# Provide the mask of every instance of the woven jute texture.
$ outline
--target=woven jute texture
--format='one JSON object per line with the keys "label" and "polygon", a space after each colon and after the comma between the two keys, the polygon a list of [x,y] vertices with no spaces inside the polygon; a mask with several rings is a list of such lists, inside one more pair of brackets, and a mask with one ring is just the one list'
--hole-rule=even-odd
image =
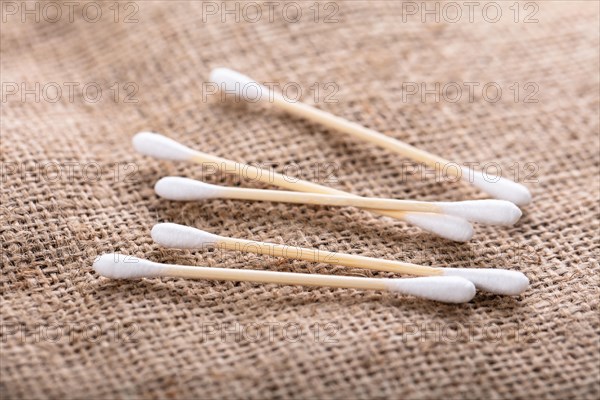
{"label": "woven jute texture", "polygon": [[[471,11],[462,3],[341,2],[237,3],[182,1],[43,3],[3,2],[1,31],[2,105],[1,348],[1,398],[307,398],[599,398],[600,387],[598,223],[599,219],[599,11],[597,2],[481,3]],[[529,186],[534,200],[514,227],[477,226],[473,241],[455,244],[402,222],[356,209],[215,200],[202,203],[179,203],[158,199],[152,188],[157,179],[168,174],[186,176],[218,184],[265,188],[269,185],[215,171],[215,166],[158,161],[134,153],[130,138],[143,129],[159,132],[205,152],[260,166],[362,195],[448,201],[487,198],[465,183],[452,182],[440,171],[423,169],[395,154],[287,115],[266,104],[248,104],[219,96],[207,82],[212,67],[232,67],[316,106],[465,165],[472,162]],[[194,226],[222,235],[448,267],[503,268],[525,272],[532,284],[522,296],[512,297],[480,293],[467,305],[448,305],[382,292],[175,279],[116,281],[98,276],[90,267],[99,254],[114,252],[175,264],[380,277],[392,274],[219,250],[199,251],[164,249],[153,243],[149,233],[154,223],[166,221]]]}

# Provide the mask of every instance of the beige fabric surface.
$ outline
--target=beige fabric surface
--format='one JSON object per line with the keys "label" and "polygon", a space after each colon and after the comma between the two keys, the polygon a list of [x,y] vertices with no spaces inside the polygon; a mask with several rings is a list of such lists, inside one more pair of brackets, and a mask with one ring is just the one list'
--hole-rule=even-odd
{"label": "beige fabric surface", "polygon": [[[449,8],[438,23],[413,12],[415,3],[361,1],[326,3],[302,2],[275,6],[271,22],[265,3],[260,18],[239,2],[238,23],[220,7],[235,9],[236,3],[142,1],[118,3],[118,16],[112,2],[99,3],[103,14],[98,22],[84,1],[75,6],[72,23],[63,2],[59,19],[46,3],[38,3],[40,20],[4,2],[1,29],[2,130],[1,249],[1,343],[0,392],[3,398],[557,398],[597,398],[600,394],[598,221],[599,217],[599,11],[597,2],[569,2],[519,3],[519,23],[509,2],[498,2],[503,16],[495,23],[482,18],[482,2],[469,22],[465,5],[461,21],[452,24]],[[161,132],[198,149],[235,160],[254,163],[362,195],[449,201],[486,197],[476,189],[429,174],[399,156],[262,106],[222,101],[206,84],[210,70],[221,65],[237,69],[262,82],[288,83],[289,96],[300,86],[303,101],[461,163],[497,163],[504,176],[526,183],[535,198],[515,227],[477,226],[473,241],[458,244],[435,237],[405,223],[354,209],[227,201],[186,204],[159,200],[152,190],[155,180],[166,175],[182,175],[220,184],[266,187],[249,179],[241,180],[192,165],[153,160],[134,153],[130,138],[141,129]],[[99,277],[90,267],[96,256],[106,252],[119,252],[162,262],[282,271],[385,277],[391,274],[223,251],[181,251],[158,248],[148,235],[153,224],[162,220],[191,225],[219,234],[441,266],[515,269],[528,275],[532,284],[525,294],[514,298],[480,293],[466,305],[447,305],[379,292],[171,279],[118,282]],[[406,94],[423,83],[430,89],[452,83],[440,98]],[[291,22],[297,5],[304,11],[299,22]],[[491,101],[497,86],[503,91],[500,101]],[[466,84],[478,83],[470,100]],[[537,22],[522,22],[534,11]],[[456,84],[464,90],[456,102]],[[103,98],[92,101],[99,86]]]}

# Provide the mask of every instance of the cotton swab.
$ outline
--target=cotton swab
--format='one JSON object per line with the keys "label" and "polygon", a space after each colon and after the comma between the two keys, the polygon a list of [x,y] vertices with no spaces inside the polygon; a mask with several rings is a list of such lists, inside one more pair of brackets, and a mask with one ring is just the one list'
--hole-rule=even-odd
{"label": "cotton swab", "polygon": [[146,260],[120,254],[104,254],[94,262],[93,267],[96,272],[105,277],[115,279],[135,279],[157,277],[172,277],[194,279],[259,282],[289,285],[320,286],[388,291],[395,293],[409,295],[447,303],[465,303],[471,300],[476,292],[474,285],[468,280],[458,277],[433,277],[402,279],[382,279],[325,275],[252,270],[246,270],[206,267],[185,266],[157,263]]}
{"label": "cotton swab", "polygon": [[[249,77],[235,71],[225,68],[217,68],[212,70],[210,77],[211,82],[218,83],[220,87],[243,98],[254,102],[259,100],[268,101],[278,108],[291,114],[323,125],[329,128],[343,132],[391,151],[433,168],[450,165],[458,165],[440,157],[393,138],[300,102],[288,102],[285,97],[270,90]],[[525,205],[531,202],[531,194],[525,186],[502,177],[487,177],[467,167],[460,168],[448,168],[448,173],[469,183],[496,198],[510,201],[518,205]]]}
{"label": "cotton swab", "polygon": [[[300,192],[308,192],[346,196],[361,197],[346,192],[298,179],[290,179],[282,174],[229,160],[194,150],[162,135],[148,132],[142,132],[135,135],[132,140],[134,148],[141,154],[165,160],[194,162],[199,164],[210,163],[226,173],[242,175],[242,171],[248,176],[261,182]],[[443,214],[403,212],[384,210],[369,210],[375,213],[403,220],[447,239],[463,242],[470,240],[473,234],[473,229],[469,222],[461,218]]]}
{"label": "cotton swab", "polygon": [[156,243],[165,247],[182,249],[217,248],[295,259],[383,271],[420,276],[455,276],[462,277],[472,282],[479,289],[496,294],[511,295],[517,295],[523,292],[528,286],[529,282],[527,277],[519,272],[500,269],[475,269],[430,267],[409,263],[312,249],[226,237],[213,234],[191,227],[170,223],[159,223],[152,228],[151,235]]}
{"label": "cotton swab", "polygon": [[243,200],[281,202],[303,204],[310,204],[334,206],[349,206],[396,211],[405,211],[447,214],[465,219],[472,222],[501,225],[512,225],[516,223],[522,214],[519,208],[511,202],[500,200],[477,200],[457,202],[428,202],[342,196],[333,195],[243,188],[218,186],[187,178],[179,177],[166,177],[161,179],[156,183],[154,188],[157,195],[170,200],[181,201],[194,201],[219,198]]}

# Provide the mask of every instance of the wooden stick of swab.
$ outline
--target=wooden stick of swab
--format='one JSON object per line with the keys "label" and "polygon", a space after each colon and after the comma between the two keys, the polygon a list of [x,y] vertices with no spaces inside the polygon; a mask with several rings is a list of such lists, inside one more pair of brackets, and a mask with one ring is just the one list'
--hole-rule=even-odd
{"label": "wooden stick of swab", "polygon": [[276,107],[291,114],[323,125],[331,129],[343,132],[365,141],[369,142],[433,168],[450,165],[457,166],[457,168],[448,168],[448,173],[469,183],[496,198],[510,201],[518,205],[524,205],[531,202],[531,194],[525,186],[502,177],[487,177],[467,167],[460,167],[455,163],[373,130],[300,102],[289,102],[281,95],[270,90],[249,77],[227,68],[218,68],[211,71],[210,80],[229,92],[234,93],[243,98],[255,102],[259,100],[268,101]]}
{"label": "wooden stick of swab", "polygon": [[217,247],[223,249],[295,259],[383,271],[420,276],[459,276],[472,282],[479,289],[493,293],[507,295],[518,295],[526,289],[529,283],[528,278],[520,272],[500,269],[475,269],[430,267],[409,263],[305,248],[219,236],[191,227],[170,223],[159,223],[152,228],[151,235],[156,243],[164,247],[184,249],[213,248]]}
{"label": "wooden stick of swab", "polygon": [[342,196],[334,195],[244,188],[219,186],[183,177],[164,177],[155,184],[155,192],[160,196],[169,200],[182,201],[194,201],[220,198],[242,200],[279,202],[336,206],[353,206],[361,208],[382,209],[382,210],[438,213],[456,216],[472,222],[501,225],[512,225],[517,222],[522,213],[518,207],[510,202],[502,200],[477,200],[457,202],[428,202],[373,198]]}
{"label": "wooden stick of swab", "polygon": [[388,291],[448,303],[464,303],[470,301],[474,296],[476,292],[474,285],[468,280],[458,277],[438,277],[391,279],[383,279],[295,273],[253,270],[246,270],[206,267],[185,266],[157,263],[146,260],[120,254],[104,254],[94,262],[93,267],[96,272],[103,276],[114,279],[138,279],[148,277],[172,277],[209,280],[223,280],[227,281],[269,283],[288,285],[321,286]]}
{"label": "wooden stick of swab", "polygon": [[[291,179],[282,174],[229,160],[194,150],[162,135],[148,132],[140,132],[133,137],[133,147],[142,154],[165,160],[194,162],[200,164],[208,163],[227,173],[239,175],[243,177],[250,177],[261,182],[300,192],[307,192],[359,197],[349,193],[295,178]],[[464,219],[444,214],[390,211],[386,210],[369,210],[375,213],[403,220],[447,239],[463,242],[470,240],[473,234],[473,229],[469,222]]]}

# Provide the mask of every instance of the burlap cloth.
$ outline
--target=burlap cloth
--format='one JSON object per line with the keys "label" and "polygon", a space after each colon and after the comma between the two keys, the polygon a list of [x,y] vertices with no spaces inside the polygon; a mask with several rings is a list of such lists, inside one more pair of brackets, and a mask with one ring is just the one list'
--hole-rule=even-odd
{"label": "burlap cloth", "polygon": [[[226,16],[220,3],[150,1],[120,4],[116,18],[113,2],[102,3],[102,19],[92,23],[94,9],[76,5],[72,23],[65,4],[58,22],[53,10],[40,8],[40,21],[4,4],[1,32],[2,84],[2,159],[1,392],[3,398],[591,398],[599,396],[598,238],[599,158],[598,129],[598,2],[548,2],[539,4],[532,24],[523,22],[535,9],[520,2],[518,23],[510,2],[501,4],[503,16],[496,24],[482,18],[483,2],[474,11],[472,24],[464,5],[462,20],[454,24],[448,8],[438,24],[398,2],[319,3],[316,16],[314,2],[293,3],[282,17],[283,3],[275,7],[271,22],[266,4],[259,19],[247,8]],[[264,166],[363,195],[434,200],[457,200],[486,197],[471,187],[429,175],[391,153],[263,107],[223,102],[206,84],[210,70],[220,65],[238,69],[263,82],[288,83],[289,97],[300,86],[304,101],[459,162],[498,163],[505,175],[526,183],[535,198],[516,227],[478,227],[472,242],[452,243],[400,222],[353,209],[226,201],[185,204],[158,199],[151,187],[161,175],[183,175],[221,184],[266,185],[213,173],[210,168],[156,161],[134,153],[130,137],[140,130],[155,130],[211,153]],[[148,232],[158,220],[189,224],[224,235],[452,267],[497,267],[523,271],[531,280],[529,291],[515,298],[480,293],[470,304],[455,306],[370,291],[162,279],[129,282],[109,281],[90,269],[96,255],[116,251],[161,262],[286,271],[384,277],[389,274],[222,251],[203,252],[164,250],[153,244]],[[422,98],[421,82],[428,90],[454,82],[438,100],[433,93]],[[303,7],[302,19],[294,21],[295,4]],[[477,82],[470,100],[467,82]],[[501,100],[493,102],[497,86],[502,90]],[[102,89],[102,98],[94,103],[96,87]],[[456,102],[456,84],[464,90]],[[416,83],[420,93],[408,96]]]}

